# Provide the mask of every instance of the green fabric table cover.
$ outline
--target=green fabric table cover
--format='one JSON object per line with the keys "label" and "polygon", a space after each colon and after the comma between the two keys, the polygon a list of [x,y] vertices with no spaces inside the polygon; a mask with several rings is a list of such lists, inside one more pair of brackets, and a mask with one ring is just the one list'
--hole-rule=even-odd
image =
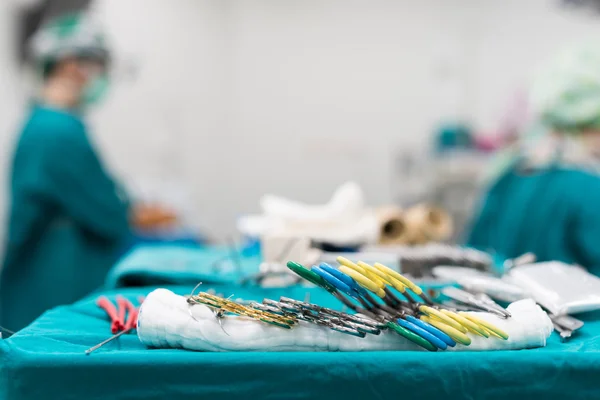
{"label": "green fabric table cover", "polygon": [[[519,351],[461,352],[275,353],[206,353],[166,349],[145,349],[135,335],[127,335],[86,357],[84,351],[109,336],[109,324],[102,311],[95,306],[93,296],[74,304],[49,311],[28,327],[7,340],[0,341],[0,393],[4,399],[144,399],[311,399],[393,399],[400,398],[431,399],[450,398],[485,399],[525,398],[562,399],[567,398],[600,399],[600,321],[587,322],[582,331],[568,343],[561,343],[556,335],[551,336],[547,348]],[[302,300],[310,292],[310,300],[324,305],[337,306],[336,300],[322,290],[299,287],[288,289],[239,288],[220,286],[215,291],[247,299],[278,298],[281,294]],[[111,299],[119,292],[132,299],[150,292],[150,287],[105,292]],[[170,288],[182,295],[189,291],[189,287]]]}
{"label": "green fabric table cover", "polygon": [[140,286],[181,285],[189,284],[193,286],[198,282],[221,284],[238,282],[242,278],[257,273],[262,260],[260,256],[246,256],[225,246],[210,246],[198,248],[185,246],[162,244],[164,245],[141,245],[134,248],[117,263],[108,274],[104,287],[108,289],[123,287]]}

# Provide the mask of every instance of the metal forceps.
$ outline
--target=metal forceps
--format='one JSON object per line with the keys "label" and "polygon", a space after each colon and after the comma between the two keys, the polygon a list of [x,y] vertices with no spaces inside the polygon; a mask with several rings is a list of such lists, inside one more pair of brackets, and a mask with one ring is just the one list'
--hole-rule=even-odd
{"label": "metal forceps", "polygon": [[485,295],[481,296],[477,296],[456,287],[446,287],[441,290],[441,293],[453,300],[470,306],[476,309],[492,313],[502,318],[507,318],[511,317],[511,313],[495,303],[495,302]]}
{"label": "metal forceps", "polygon": [[[334,321],[355,329],[364,333],[379,335],[382,329],[385,328],[385,324],[371,319],[341,312],[313,304],[307,303],[284,297],[280,297],[280,303],[283,308],[290,307],[290,306],[301,310],[306,309],[314,313],[320,314]],[[271,301],[265,299],[265,302],[270,303]]]}
{"label": "metal forceps", "polygon": [[229,334],[224,330],[221,322],[226,314],[230,314],[257,320],[286,329],[290,329],[296,322],[294,318],[290,318],[287,316],[274,313],[266,310],[244,305],[237,302],[204,292],[201,292],[196,295],[192,295],[188,297],[187,301],[190,308],[188,309],[193,319],[196,320],[191,312],[191,306],[199,304],[203,304],[213,311],[224,333]]}
{"label": "metal forceps", "polygon": [[[199,322],[193,314],[191,309],[193,305],[199,304],[203,304],[194,300],[195,293],[198,288],[204,283],[200,282],[192,289],[191,294],[187,296],[186,301],[188,305],[188,312],[190,316],[194,321]],[[212,307],[209,305],[207,305],[215,317],[221,329],[226,335],[230,336],[224,328],[222,322],[224,315],[223,311],[218,309],[218,307]]]}
{"label": "metal forceps", "polygon": [[[287,304],[282,302],[278,302],[271,300],[265,299],[263,304],[253,303],[252,306],[258,309],[268,309],[294,319],[300,320],[322,326],[351,335],[360,337],[364,337],[366,333],[360,331],[353,326],[344,323],[340,320],[327,318],[318,311],[313,304],[301,302],[296,302]],[[290,301],[292,299],[285,299]]]}
{"label": "metal forceps", "polygon": [[299,319],[318,325],[323,326],[336,331],[358,337],[364,338],[366,334],[352,326],[345,325],[341,320],[324,317],[318,314],[314,314],[310,312],[302,311],[298,316]]}
{"label": "metal forceps", "polygon": [[279,302],[265,299],[266,303],[290,312],[296,313],[298,319],[324,326],[337,331],[359,337],[363,337],[367,334],[380,335],[381,329],[385,328],[385,324],[370,319],[344,313],[333,310],[310,303],[302,302],[284,297],[281,297]]}

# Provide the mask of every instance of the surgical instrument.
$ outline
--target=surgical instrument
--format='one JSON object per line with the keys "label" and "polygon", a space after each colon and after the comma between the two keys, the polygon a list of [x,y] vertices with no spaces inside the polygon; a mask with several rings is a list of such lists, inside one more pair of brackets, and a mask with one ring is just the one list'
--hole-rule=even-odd
{"label": "surgical instrument", "polygon": [[[367,263],[355,264],[346,259],[342,259],[345,263],[338,272],[333,272],[331,267],[325,264],[311,268],[326,281],[338,289],[352,296],[366,296],[371,304],[369,308],[380,315],[388,321],[405,329],[394,329],[405,337],[407,330],[427,340],[437,348],[446,349],[448,345],[455,345],[455,343],[449,336],[432,326],[427,326],[428,329],[423,329],[426,323],[417,324],[403,319],[407,317],[407,311],[411,312],[409,308],[403,306],[402,301],[393,295],[385,285],[389,283],[395,279],[381,273],[376,273]],[[383,300],[386,304],[377,303],[372,297],[368,296],[367,291],[359,286],[359,285],[371,291]],[[396,286],[405,289],[402,284],[396,281]],[[409,339],[414,341],[412,334]],[[380,311],[375,311],[375,307]],[[369,267],[371,274],[368,273]]]}
{"label": "surgical instrument", "polygon": [[[84,354],[88,355],[110,342],[125,334],[129,333],[136,328],[138,315],[139,311],[139,307],[135,307],[130,301],[120,296],[117,297],[118,310],[106,297],[102,296],[97,301],[98,306],[104,310],[111,319],[111,330],[113,336],[94,346],[86,350]],[[126,314],[128,319],[124,322]],[[140,305],[143,301],[143,297],[140,301]],[[116,332],[112,330],[117,329]]]}
{"label": "surgical instrument", "polygon": [[492,313],[501,317],[502,318],[508,318],[512,315],[503,308],[498,305],[486,295],[474,295],[464,290],[454,287],[446,287],[441,290],[441,293],[447,297],[456,301],[470,306],[480,310]]}
{"label": "surgical instrument", "polygon": [[[377,263],[373,266],[376,267],[385,275],[376,274],[389,284],[389,281],[395,278],[408,288],[420,296],[426,301],[428,305],[422,305],[414,301],[409,300],[412,304],[414,312],[419,311],[432,319],[437,319],[443,322],[444,324],[464,333],[468,331],[487,338],[491,334],[505,340],[508,338],[508,334],[502,330],[470,314],[456,313],[446,309],[443,305],[435,305],[431,300],[427,298],[422,289],[406,278],[382,264]],[[343,258],[338,258],[338,261],[345,266],[352,266],[357,273],[361,274],[360,280],[365,288],[376,289],[373,280],[374,276],[368,272],[372,271],[366,263],[355,263]],[[406,290],[398,285],[394,285],[406,297]],[[448,331],[454,335],[454,331]],[[364,266],[363,270],[359,269]],[[371,282],[368,281],[370,277]]]}

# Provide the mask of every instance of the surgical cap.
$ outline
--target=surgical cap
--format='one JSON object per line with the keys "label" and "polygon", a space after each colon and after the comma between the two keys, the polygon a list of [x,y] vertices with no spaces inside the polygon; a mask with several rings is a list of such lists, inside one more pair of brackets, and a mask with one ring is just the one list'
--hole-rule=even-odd
{"label": "surgical cap", "polygon": [[575,47],[570,48],[539,73],[534,82],[532,90],[532,104],[542,121],[551,128],[560,132],[576,132],[588,129],[600,129],[600,40]]}
{"label": "surgical cap", "polygon": [[100,61],[105,63],[109,61],[109,52],[104,35],[97,21],[85,14],[70,14],[53,20],[43,25],[31,40],[30,49],[32,59],[37,66],[45,67],[67,57],[84,57]]}

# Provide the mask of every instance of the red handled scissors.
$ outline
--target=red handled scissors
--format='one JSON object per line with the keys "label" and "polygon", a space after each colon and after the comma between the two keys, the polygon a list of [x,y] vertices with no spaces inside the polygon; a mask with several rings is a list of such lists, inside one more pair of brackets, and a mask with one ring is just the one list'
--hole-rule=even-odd
{"label": "red handled scissors", "polygon": [[[137,325],[137,319],[139,311],[139,307],[135,307],[132,302],[122,296],[117,296],[117,307],[105,296],[102,296],[97,299],[96,304],[105,311],[111,321],[111,332],[114,334],[110,338],[86,350],[86,355],[90,354],[94,351],[124,334],[126,334],[134,330]],[[144,297],[142,296],[138,298],[140,305],[144,301]]]}

